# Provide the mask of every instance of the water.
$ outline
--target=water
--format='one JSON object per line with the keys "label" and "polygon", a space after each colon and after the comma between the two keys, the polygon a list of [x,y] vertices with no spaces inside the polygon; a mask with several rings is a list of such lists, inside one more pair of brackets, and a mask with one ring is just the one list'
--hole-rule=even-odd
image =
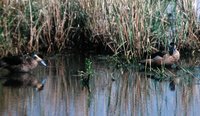
{"label": "water", "polygon": [[[122,68],[116,69],[112,65],[97,57],[91,59],[94,72],[94,76],[89,81],[89,87],[81,85],[81,79],[78,75],[78,71],[85,71],[85,59],[83,56],[75,55],[62,55],[54,57],[48,59],[48,69],[40,66],[30,74],[19,74],[12,75],[12,78],[22,79],[21,85],[10,86],[10,85],[5,86],[6,79],[2,78],[0,82],[0,116],[13,116],[17,115],[22,116],[93,116],[135,116],[139,115],[146,116],[179,116],[184,115],[191,116],[195,116],[199,115],[200,101],[200,84],[199,80],[200,76],[200,70],[198,62],[198,59],[181,59],[180,65],[191,72],[186,72],[181,70],[169,71],[169,73],[175,75],[172,79],[168,80],[159,81],[155,79],[149,78],[141,71],[136,70],[135,68],[123,69]],[[35,85],[31,82],[39,83],[43,81],[45,82],[43,90],[40,91],[36,90]]]}

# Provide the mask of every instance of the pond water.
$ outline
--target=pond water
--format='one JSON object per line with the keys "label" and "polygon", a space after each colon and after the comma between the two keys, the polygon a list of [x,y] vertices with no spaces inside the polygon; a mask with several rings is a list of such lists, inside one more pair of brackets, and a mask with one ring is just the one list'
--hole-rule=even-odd
{"label": "pond water", "polygon": [[[81,77],[79,75],[78,71],[85,71],[85,57],[78,55],[59,55],[47,59],[48,64],[47,68],[40,66],[29,74],[13,74],[12,77],[1,78],[0,83],[0,115],[3,116],[48,116],[135,116],[139,115],[146,116],[179,116],[183,115],[188,116],[196,116],[200,114],[200,84],[199,80],[200,76],[200,70],[198,58],[181,59],[180,64],[183,68],[183,69],[168,71],[167,73],[174,76],[169,80],[164,80],[160,81],[151,78],[146,74],[133,66],[127,69],[119,68],[115,68],[112,63],[110,63],[103,60],[107,57],[91,57],[92,67],[94,74],[89,80],[89,86],[83,86]],[[5,78],[17,78],[24,80],[18,85],[12,86],[5,83],[10,80]],[[45,82],[43,89],[39,91],[34,87],[36,85],[31,83],[36,83]],[[154,73],[150,75],[154,75]]]}

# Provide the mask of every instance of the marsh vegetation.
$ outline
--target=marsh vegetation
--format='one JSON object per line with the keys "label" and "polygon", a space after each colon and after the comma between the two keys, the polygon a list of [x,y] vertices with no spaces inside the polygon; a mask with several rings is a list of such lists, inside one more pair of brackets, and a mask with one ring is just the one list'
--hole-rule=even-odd
{"label": "marsh vegetation", "polygon": [[146,52],[151,53],[154,49],[158,49],[159,44],[163,44],[165,49],[171,39],[178,44],[178,48],[182,50],[194,51],[198,51],[200,46],[199,33],[199,27],[193,5],[194,3],[190,0],[173,0],[169,1],[157,0],[154,1],[150,0],[105,0],[101,1],[87,0],[21,0],[18,1],[4,0],[0,2],[0,51],[1,55],[7,55],[8,53],[17,54],[24,52],[39,51],[47,53],[58,52],[69,50],[77,50],[85,52],[92,51],[96,53],[110,53],[118,55],[123,55],[126,59],[130,59],[134,57],[141,57]]}
{"label": "marsh vegetation", "polygon": [[[26,78],[22,76],[21,85],[16,87],[10,86],[4,86],[7,79],[4,76],[5,71],[0,71],[1,75],[0,82],[0,115],[81,115],[101,116],[102,115],[166,115],[196,115],[199,111],[200,103],[198,99],[200,90],[199,83],[199,67],[200,63],[199,59],[195,57],[195,53],[200,52],[200,37],[199,24],[196,15],[193,1],[189,0],[87,0],[0,0],[0,57],[12,54],[22,54],[32,52],[38,52],[46,54],[51,54],[45,57],[48,66],[45,68],[38,66],[27,79],[32,78],[40,83],[45,80],[44,86],[41,91],[35,91],[35,84],[31,84],[32,80],[27,83]],[[141,66],[137,63],[131,63],[155,51],[159,51],[161,47],[166,50],[170,42],[176,43],[181,55],[181,60],[179,60],[179,69],[167,69],[163,67],[154,69],[146,70],[141,70]],[[113,57],[97,56],[100,54],[111,54]],[[78,51],[78,54],[70,54]],[[96,53],[89,55],[86,53]]]}

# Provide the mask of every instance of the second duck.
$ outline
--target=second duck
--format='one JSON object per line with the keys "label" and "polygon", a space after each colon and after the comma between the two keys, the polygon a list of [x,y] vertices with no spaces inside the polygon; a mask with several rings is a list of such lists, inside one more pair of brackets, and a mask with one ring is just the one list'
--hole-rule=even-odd
{"label": "second duck", "polygon": [[160,65],[170,66],[176,63],[177,63],[180,58],[180,54],[178,50],[177,49],[176,44],[171,43],[170,46],[171,46],[169,50],[169,53],[165,54],[162,56],[158,55],[150,59],[147,59],[140,61],[140,63],[145,64],[149,66],[162,66]]}

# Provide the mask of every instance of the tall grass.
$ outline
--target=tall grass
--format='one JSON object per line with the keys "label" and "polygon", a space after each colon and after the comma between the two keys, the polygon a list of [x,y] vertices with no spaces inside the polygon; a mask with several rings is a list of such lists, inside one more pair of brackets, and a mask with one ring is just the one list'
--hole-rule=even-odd
{"label": "tall grass", "polygon": [[[21,53],[24,51],[28,52],[32,51],[57,52],[70,48],[79,46],[80,50],[87,46],[89,50],[96,49],[95,47],[99,45],[106,50],[110,50],[117,55],[123,55],[128,59],[135,57],[141,57],[144,52],[151,52],[157,48],[157,44],[161,43],[166,47],[169,42],[173,41],[177,42],[180,48],[186,48],[195,49],[199,48],[200,42],[198,38],[199,28],[191,0],[187,0],[183,1],[179,0],[174,0],[168,1],[158,0],[154,1],[150,0],[105,0],[101,1],[87,0],[40,0],[42,1],[34,0],[23,0],[19,1],[3,0],[5,1],[0,3],[0,10],[1,14],[0,21],[0,48],[1,54],[5,55],[10,52],[14,54]],[[173,13],[169,14],[169,6]],[[170,15],[173,17],[170,20]]]}

